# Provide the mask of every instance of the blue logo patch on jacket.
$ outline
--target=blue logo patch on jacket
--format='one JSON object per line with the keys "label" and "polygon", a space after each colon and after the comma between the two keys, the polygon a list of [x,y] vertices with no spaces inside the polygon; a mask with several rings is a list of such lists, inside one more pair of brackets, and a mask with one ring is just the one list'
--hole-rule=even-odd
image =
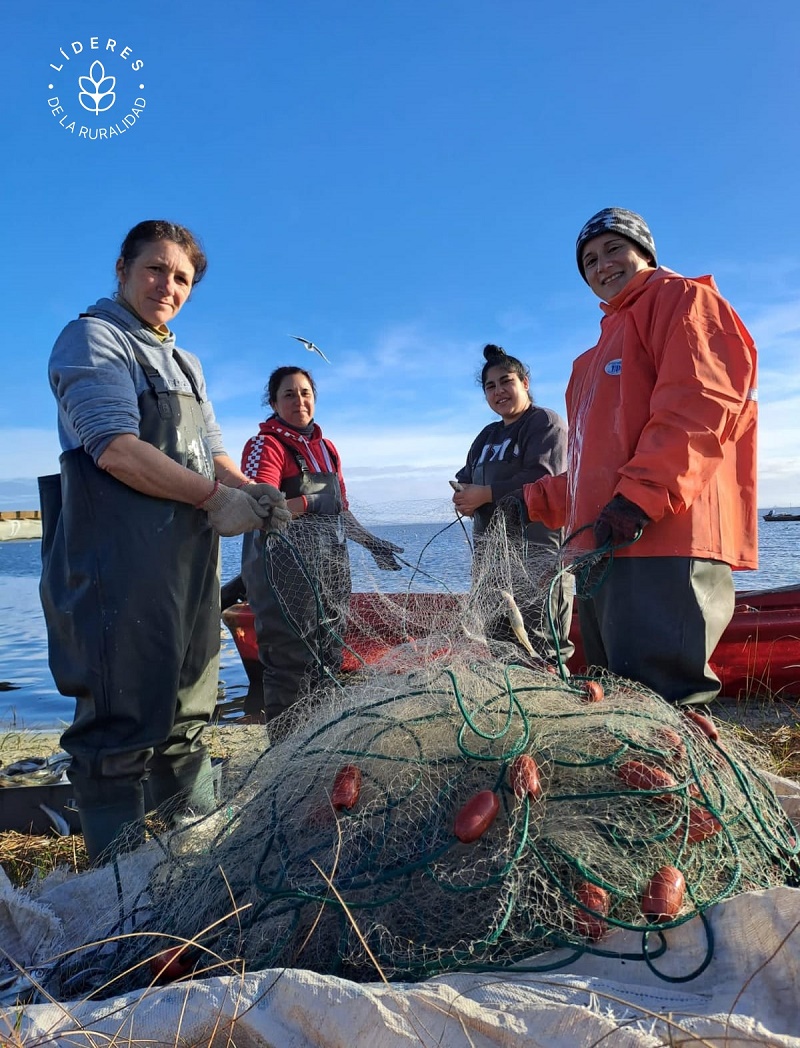
{"label": "blue logo patch on jacket", "polygon": [[621,368],[622,364],[621,359],[616,359],[608,362],[605,366],[604,370],[606,374],[613,376],[618,376],[621,372]]}

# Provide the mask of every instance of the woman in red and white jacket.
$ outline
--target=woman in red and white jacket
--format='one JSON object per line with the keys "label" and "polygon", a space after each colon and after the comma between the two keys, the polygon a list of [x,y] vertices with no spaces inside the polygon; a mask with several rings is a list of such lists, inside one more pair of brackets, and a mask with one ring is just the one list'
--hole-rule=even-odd
{"label": "woman in red and white jacket", "polygon": [[403,550],[363,529],[350,510],[338,452],[314,420],[316,389],[311,373],[299,367],[285,366],[273,371],[266,386],[264,400],[274,413],[259,426],[259,433],[247,441],[242,456],[242,470],[253,483],[268,483],[284,492],[293,521],[283,539],[257,531],[243,541],[242,577],[254,616],[260,661],[263,667],[263,699],[252,686],[244,707],[249,720],[270,720],[292,705],[300,695],[335,675],[341,667],[342,645],[351,588],[349,557],[346,542],[348,538],[366,547],[382,570],[402,570],[393,554]]}

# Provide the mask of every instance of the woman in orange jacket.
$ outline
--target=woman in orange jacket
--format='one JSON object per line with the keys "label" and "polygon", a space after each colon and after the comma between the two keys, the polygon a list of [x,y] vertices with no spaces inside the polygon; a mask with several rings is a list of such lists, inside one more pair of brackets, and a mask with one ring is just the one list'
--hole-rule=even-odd
{"label": "woman in orange jacket", "polygon": [[570,436],[568,471],[524,488],[529,515],[551,527],[565,527],[577,552],[598,548],[613,551],[613,564],[598,592],[578,605],[587,663],[643,683],[671,701],[683,704],[708,702],[719,693],[719,681],[707,662],[733,613],[734,591],[731,570],[757,568],[756,455],[756,351],[752,338],[711,277],[687,278],[657,265],[653,235],[639,214],[609,207],[592,217],[580,232],[576,247],[579,272],[602,302],[601,338],[575,361],[566,396]]}

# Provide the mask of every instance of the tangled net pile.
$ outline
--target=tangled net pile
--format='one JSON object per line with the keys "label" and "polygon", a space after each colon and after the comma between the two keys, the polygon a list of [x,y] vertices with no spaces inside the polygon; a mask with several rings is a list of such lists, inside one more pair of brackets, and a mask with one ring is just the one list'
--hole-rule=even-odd
{"label": "tangled net pile", "polygon": [[[154,974],[143,961],[185,939],[192,942],[183,955],[186,974],[240,958],[248,970],[282,966],[303,967],[360,980],[424,978],[453,969],[491,969],[525,962],[528,970],[567,964],[581,951],[615,952],[610,934],[617,928],[642,930],[641,956],[650,966],[665,948],[664,932],[734,894],[797,881],[798,849],[789,820],[755,765],[761,756],[729,731],[677,710],[641,687],[607,676],[563,678],[526,661],[510,644],[503,658],[481,638],[480,620],[503,605],[486,576],[466,600],[436,601],[394,595],[373,603],[372,627],[404,639],[340,686],[331,685],[270,726],[271,748],[256,758],[242,786],[214,814],[160,840],[165,856],[154,868],[147,890],[108,932],[137,932],[111,949],[86,947],[68,962],[72,969],[102,966],[111,991],[146,983]],[[502,585],[524,567],[506,546]],[[536,955],[562,948],[564,953],[536,968]]]}

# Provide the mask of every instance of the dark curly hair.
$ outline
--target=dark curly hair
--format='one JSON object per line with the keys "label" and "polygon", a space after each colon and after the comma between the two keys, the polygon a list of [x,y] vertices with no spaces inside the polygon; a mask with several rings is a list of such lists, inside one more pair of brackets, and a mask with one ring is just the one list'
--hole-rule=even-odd
{"label": "dark curly hair", "polygon": [[486,362],[480,372],[477,380],[482,389],[485,388],[486,376],[490,368],[499,366],[507,368],[509,372],[517,374],[521,381],[530,378],[530,372],[527,366],[515,357],[508,355],[503,348],[494,344],[485,344],[483,354]]}

